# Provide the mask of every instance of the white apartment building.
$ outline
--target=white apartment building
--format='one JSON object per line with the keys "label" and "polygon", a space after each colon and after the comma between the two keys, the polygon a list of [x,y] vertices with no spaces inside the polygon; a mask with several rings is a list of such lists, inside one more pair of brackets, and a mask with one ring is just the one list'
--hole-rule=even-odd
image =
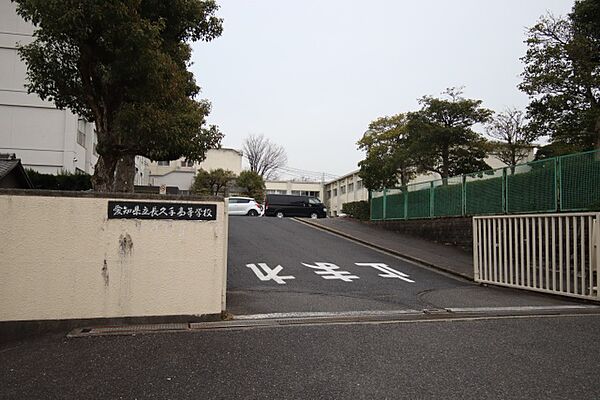
{"label": "white apartment building", "polygon": [[15,153],[25,168],[31,168],[43,173],[56,173],[62,171],[92,173],[98,157],[94,150],[96,141],[93,126],[69,111],[56,109],[53,103],[40,100],[36,94],[28,94],[24,86],[26,78],[26,64],[21,61],[17,51],[18,44],[24,45],[32,42],[34,27],[16,14],[15,4],[8,0],[0,0],[0,153]]}
{"label": "white apartment building", "polygon": [[363,185],[362,179],[358,176],[359,170],[355,170],[337,179],[327,183],[324,186],[324,202],[328,210],[329,216],[339,216],[342,212],[342,207],[344,203],[357,201],[368,200],[368,191]]}
{"label": "white apartment building", "polygon": [[156,186],[163,185],[177,187],[183,191],[188,191],[192,184],[197,171],[201,169],[208,171],[220,168],[231,171],[237,176],[242,170],[242,155],[241,151],[229,148],[209,149],[205,160],[200,163],[188,161],[182,158],[174,161],[153,161],[149,163],[149,184]]}

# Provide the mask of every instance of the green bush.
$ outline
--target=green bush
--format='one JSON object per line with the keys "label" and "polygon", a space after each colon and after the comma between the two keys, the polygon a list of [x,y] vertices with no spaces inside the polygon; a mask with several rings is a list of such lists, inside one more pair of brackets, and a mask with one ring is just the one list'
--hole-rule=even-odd
{"label": "green bush", "polygon": [[354,218],[361,220],[369,220],[370,218],[369,204],[368,201],[358,201],[354,202],[344,203],[342,206],[342,212]]}
{"label": "green bush", "polygon": [[91,175],[83,173],[76,173],[62,172],[56,175],[40,173],[31,169],[27,169],[26,171],[32,183],[34,189],[49,190],[76,191],[83,191],[92,189],[91,179]]}

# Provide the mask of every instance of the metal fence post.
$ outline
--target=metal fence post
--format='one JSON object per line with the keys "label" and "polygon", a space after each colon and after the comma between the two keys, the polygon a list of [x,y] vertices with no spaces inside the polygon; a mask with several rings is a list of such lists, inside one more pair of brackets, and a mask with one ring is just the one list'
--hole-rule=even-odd
{"label": "metal fence post", "polygon": [[474,276],[474,282],[478,282],[480,278],[479,269],[479,253],[480,249],[479,242],[477,221],[475,217],[472,217],[472,224],[473,234],[472,232],[473,240],[473,254]]}
{"label": "metal fence post", "polygon": [[404,215],[404,219],[407,220],[408,218],[408,192],[406,184],[402,189],[403,191],[403,199]]}
{"label": "metal fence post", "polygon": [[596,293],[596,297],[600,298],[600,213],[596,213],[596,217],[593,224],[592,239],[593,246],[594,248],[592,252],[592,260],[590,260],[596,273],[596,287],[595,285]]}
{"label": "metal fence post", "polygon": [[435,204],[435,197],[434,199],[435,194],[434,187],[434,182],[436,181],[431,181],[430,186],[430,210],[429,214],[430,218],[433,218],[435,214],[434,206]]}
{"label": "metal fence post", "polygon": [[384,188],[383,191],[383,196],[382,215],[382,220],[386,221],[387,196],[387,188]]}
{"label": "metal fence post", "polygon": [[556,157],[555,160],[555,167],[554,165],[555,171],[554,188],[555,200],[555,210],[558,211],[563,208],[562,195],[563,190],[562,177],[562,157]]}
{"label": "metal fence post", "polygon": [[506,168],[507,167],[503,168],[502,177],[502,209],[503,213],[507,214],[508,212],[508,204],[509,200],[508,193],[508,180],[506,172]]}
{"label": "metal fence post", "polygon": [[462,216],[465,216],[466,214],[466,175],[463,174],[462,177],[462,197],[461,202],[462,202],[461,206]]}

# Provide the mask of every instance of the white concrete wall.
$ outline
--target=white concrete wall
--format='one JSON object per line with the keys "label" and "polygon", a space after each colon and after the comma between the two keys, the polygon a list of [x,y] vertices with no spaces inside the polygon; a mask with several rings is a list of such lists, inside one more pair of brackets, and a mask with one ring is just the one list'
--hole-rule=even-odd
{"label": "white concrete wall", "polygon": [[[208,202],[217,204],[217,221],[200,221],[107,219],[108,198],[28,196],[0,193],[0,321],[107,318],[149,316],[218,314],[225,308],[225,297],[227,242],[227,219],[223,202]],[[124,237],[129,239],[131,246],[124,245]],[[135,201],[168,201],[135,199]],[[176,200],[180,202],[190,203],[195,201]]]}
{"label": "white concrete wall", "polygon": [[195,175],[195,170],[189,169],[185,170],[181,169],[181,170],[172,171],[164,175],[151,175],[151,183],[155,186],[165,185],[168,186],[175,186],[182,190],[189,190],[193,182]]}
{"label": "white concrete wall", "polygon": [[219,149],[212,149],[208,150],[205,160],[198,165],[197,169],[203,169],[208,171],[220,168],[234,172],[237,176],[242,170],[242,153],[234,149],[224,148]]}

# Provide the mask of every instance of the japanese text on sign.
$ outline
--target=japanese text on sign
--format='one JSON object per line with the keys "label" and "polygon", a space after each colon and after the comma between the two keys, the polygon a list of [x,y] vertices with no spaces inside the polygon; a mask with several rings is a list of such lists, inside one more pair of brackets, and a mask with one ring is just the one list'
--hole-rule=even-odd
{"label": "japanese text on sign", "polygon": [[160,219],[183,220],[216,220],[216,204],[169,203],[142,202],[126,201],[108,201],[108,219]]}

